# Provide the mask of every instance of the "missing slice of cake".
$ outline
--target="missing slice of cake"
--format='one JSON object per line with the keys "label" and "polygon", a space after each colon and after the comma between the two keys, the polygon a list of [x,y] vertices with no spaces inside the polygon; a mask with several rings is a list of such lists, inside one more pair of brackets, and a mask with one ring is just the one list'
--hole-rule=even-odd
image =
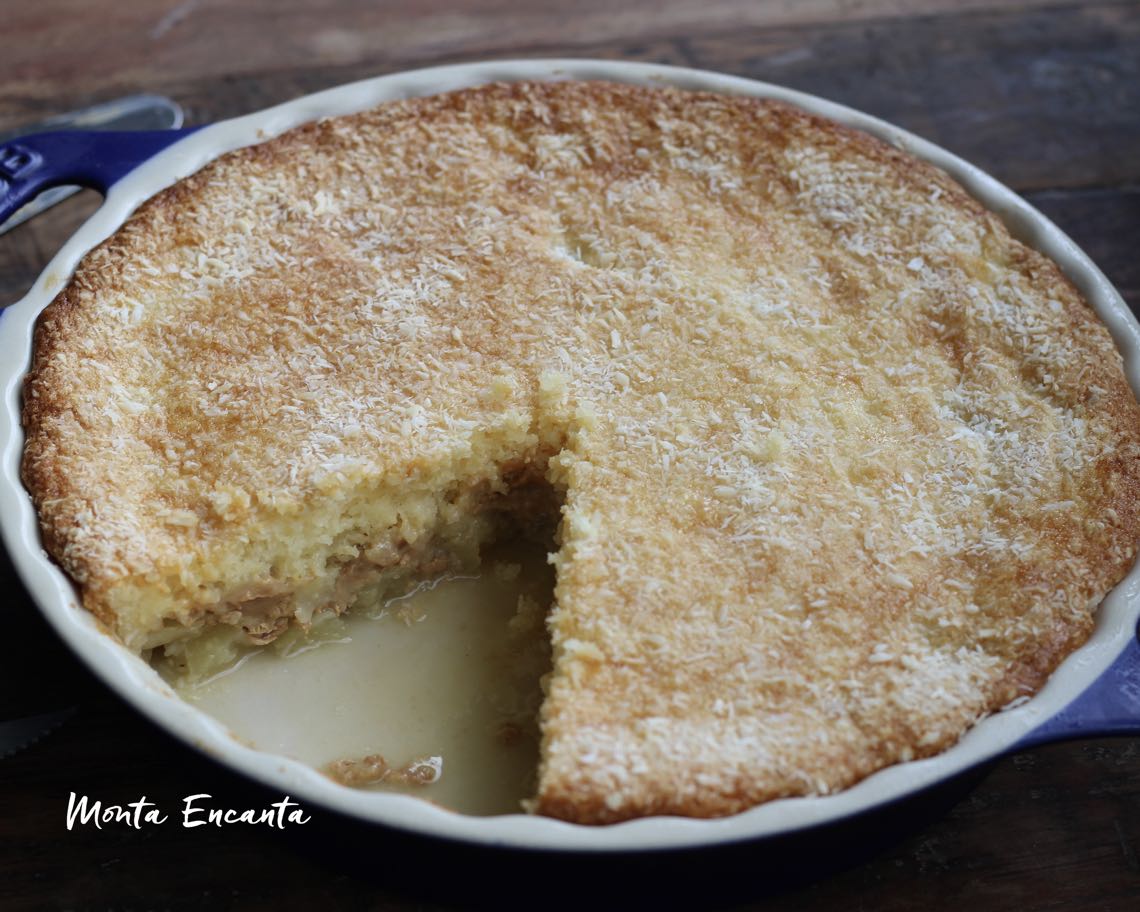
{"label": "missing slice of cake", "polygon": [[349,606],[366,587],[398,586],[450,563],[477,561],[480,547],[523,521],[557,520],[555,607],[549,619],[554,665],[542,712],[542,762],[534,810],[589,824],[651,814],[725,815],[780,796],[829,793],[889,764],[944,750],[979,717],[1035,689],[1088,635],[1097,603],[1131,566],[1136,538],[1140,413],[1106,329],[1053,263],[1018,242],[944,173],[870,137],[773,101],[586,82],[491,85],[308,125],[262,145],[229,153],[150,201],[87,258],[39,323],[25,398],[25,478],[39,509],[46,546],[78,584],[84,602],[128,648],[176,653],[205,630],[259,644]]}

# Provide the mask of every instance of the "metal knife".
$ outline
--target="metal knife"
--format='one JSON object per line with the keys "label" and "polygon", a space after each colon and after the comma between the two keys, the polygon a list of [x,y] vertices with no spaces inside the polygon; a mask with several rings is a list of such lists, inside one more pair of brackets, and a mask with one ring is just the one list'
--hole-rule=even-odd
{"label": "metal knife", "polygon": [[38,740],[42,736],[60,725],[75,712],[75,707],[67,709],[4,721],[0,721],[0,759],[5,758]]}

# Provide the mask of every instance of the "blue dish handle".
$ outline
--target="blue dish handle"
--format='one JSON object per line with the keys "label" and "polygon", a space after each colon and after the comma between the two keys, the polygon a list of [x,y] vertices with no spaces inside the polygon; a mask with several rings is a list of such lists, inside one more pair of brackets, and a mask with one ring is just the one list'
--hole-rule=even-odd
{"label": "blue dish handle", "polygon": [[1140,735],[1140,640],[1134,635],[1114,662],[1084,691],[1062,710],[1034,729],[1014,746],[1013,750],[1017,751],[1043,744],[1077,738],[1123,735]]}
{"label": "blue dish handle", "polygon": [[81,185],[105,193],[117,180],[154,155],[199,127],[175,130],[141,131],[72,131],[50,132],[21,136],[0,145],[0,224],[44,190],[61,185]]}

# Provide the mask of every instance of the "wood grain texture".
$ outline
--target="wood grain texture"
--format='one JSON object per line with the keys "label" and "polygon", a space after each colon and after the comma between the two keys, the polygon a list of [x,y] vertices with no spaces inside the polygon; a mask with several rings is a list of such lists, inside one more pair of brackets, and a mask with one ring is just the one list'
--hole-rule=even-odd
{"label": "wood grain texture", "polygon": [[[982,0],[812,0],[800,2],[589,0],[571,7],[502,0],[368,3],[361,0],[214,2],[46,0],[5,10],[0,41],[0,128],[130,91],[164,91],[186,105],[192,123],[233,116],[341,82],[408,67],[487,57],[573,55],[653,61],[709,68],[777,82],[826,96],[891,120],[957,152],[1022,192],[1089,252],[1134,307],[1140,307],[1140,155],[1140,3],[997,2]],[[81,669],[40,618],[5,561],[0,561],[10,651],[0,669],[0,720],[74,704],[77,714],[38,743],[0,762],[0,906],[6,908],[285,908],[321,906],[389,910],[457,907],[574,906],[588,889],[590,905],[669,908],[1133,910],[1140,895],[1140,738],[1061,744],[1014,756],[849,844],[807,843],[798,862],[764,845],[706,855],[595,861],[483,855],[377,831],[361,834],[318,811],[305,831],[281,834],[253,828],[64,829],[68,791],[120,802],[146,796],[171,809],[193,792],[212,792],[225,807],[272,799],[160,733]],[[98,203],[88,192],[0,238],[0,306],[20,296],[49,257]],[[615,885],[600,899],[595,888],[608,875]]]}
{"label": "wood grain texture", "polygon": [[698,4],[687,0],[587,0],[561,4],[481,0],[462,2],[402,0],[374,3],[357,0],[180,0],[133,0],[129,3],[92,3],[87,0],[48,0],[8,10],[0,37],[0,57],[7,70],[4,92],[12,106],[143,82],[161,72],[176,80],[211,77],[222,67],[232,75],[378,61],[397,68],[438,57],[482,56],[557,43],[566,54],[599,41],[653,40],[708,33],[752,33],[760,29],[935,15],[950,12],[960,15],[1011,7],[1021,10],[1065,5],[1066,0],[1023,0],[1014,4],[993,0],[710,0]]}

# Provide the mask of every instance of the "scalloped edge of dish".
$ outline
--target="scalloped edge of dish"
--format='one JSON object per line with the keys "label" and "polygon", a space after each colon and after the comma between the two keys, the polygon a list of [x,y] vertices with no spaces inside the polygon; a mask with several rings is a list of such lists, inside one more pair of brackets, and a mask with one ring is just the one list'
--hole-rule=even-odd
{"label": "scalloped edge of dish", "polygon": [[70,581],[42,550],[33,505],[20,480],[20,390],[30,359],[32,334],[37,316],[68,281],[81,256],[116,230],[141,202],[229,150],[261,142],[308,121],[360,111],[389,100],[433,94],[494,81],[596,79],[776,98],[870,133],[942,168],[1003,220],[1015,236],[1054,259],[1107,324],[1124,359],[1126,374],[1134,393],[1140,394],[1140,326],[1118,293],[1085,254],[1049,220],[996,180],[946,150],[881,120],[824,99],[763,82],[704,71],[651,64],[565,59],[492,61],[412,70],[348,84],[200,129],[142,164],[112,187],[101,207],[61,248],[24,298],[0,313],[0,530],[13,562],[31,595],[57,633],[103,681],[143,714],[176,737],[236,771],[291,797],[362,820],[426,835],[490,846],[571,851],[625,851],[699,847],[781,835],[838,821],[929,788],[1009,750],[1031,730],[1065,707],[1107,668],[1134,634],[1140,611],[1140,567],[1135,567],[1101,604],[1092,638],[1057,669],[1044,688],[1028,702],[980,720],[955,746],[932,758],[893,765],[834,795],[775,800],[734,816],[709,820],[651,817],[598,828],[521,814],[492,817],[467,817],[414,797],[353,790],[296,761],[244,746],[220,723],[181,700],[149,666],[102,632],[93,618],[82,609]]}

